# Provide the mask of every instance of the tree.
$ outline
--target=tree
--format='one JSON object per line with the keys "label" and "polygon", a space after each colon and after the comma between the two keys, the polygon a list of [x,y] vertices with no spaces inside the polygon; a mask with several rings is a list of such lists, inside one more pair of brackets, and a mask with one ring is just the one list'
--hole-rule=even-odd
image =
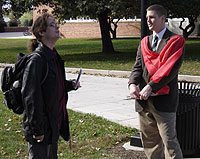
{"label": "tree", "polygon": [[[191,1],[185,0],[172,0],[168,1],[156,0],[150,0],[149,2],[150,4],[154,4],[157,3],[162,5],[168,10],[169,14],[169,18],[182,18],[182,20],[179,27],[183,32],[183,37],[187,39],[190,34],[194,31],[195,27],[195,22],[197,22],[197,19],[200,14],[200,1],[198,0],[189,0]],[[185,20],[185,18],[188,18],[189,22],[189,23],[184,29],[183,25],[182,25]]]}
{"label": "tree", "polygon": [[[137,11],[138,12],[139,12],[136,6],[136,0],[102,0],[96,1],[90,0],[86,0],[84,1],[79,1],[79,6],[78,10],[80,15],[87,15],[92,18],[98,19],[100,26],[102,41],[102,52],[113,53],[114,51],[110,35],[110,31],[113,32],[114,38],[116,35],[117,24],[119,20],[119,19],[132,17],[133,18]],[[111,24],[114,23],[114,29],[112,29]],[[114,22],[113,19],[118,19],[118,21]]]}
{"label": "tree", "polygon": [[117,31],[118,23],[121,19],[126,19],[135,17],[136,15],[139,16],[140,16],[140,7],[139,9],[140,1],[138,0],[123,0],[125,1],[119,0],[117,1],[115,0],[115,5],[114,3],[111,9],[112,10],[111,14],[108,18],[109,28],[110,26],[110,32],[115,40]]}
{"label": "tree", "polygon": [[3,9],[5,13],[9,13],[12,12],[12,14],[16,17],[14,18],[18,19],[26,12],[32,10],[32,5],[31,1],[27,0],[3,0],[4,8],[5,9]]}
{"label": "tree", "polygon": [[[114,53],[115,52],[113,46],[110,35],[110,31],[112,31],[114,35],[116,34],[117,24],[117,22],[114,23],[113,18],[117,18],[118,19],[126,17],[134,17],[132,16],[136,11],[139,12],[136,3],[140,0],[101,0],[97,1],[89,0],[73,0],[75,1],[68,0],[62,1],[64,0],[33,0],[35,1],[29,0],[3,0],[3,4],[9,4],[5,11],[10,11],[12,10],[14,16],[15,14],[16,18],[19,18],[25,12],[30,10],[32,6],[37,6],[43,4],[51,4],[51,8],[52,6],[54,10],[53,13],[61,20],[63,20],[72,17],[83,16],[88,16],[91,18],[98,19],[100,27],[102,40],[102,52],[110,53]],[[111,29],[111,25],[113,22],[115,26],[113,32]]]}
{"label": "tree", "polygon": [[89,16],[89,17],[94,19],[98,19],[100,27],[102,40],[102,52],[109,53],[115,53],[111,38],[110,33],[112,20],[115,18],[120,19],[118,18],[131,17],[136,12],[138,7],[134,5],[136,0],[101,0],[97,1],[89,0],[73,0],[75,1],[67,0],[66,1],[60,0],[54,0],[46,2],[41,0],[37,0],[32,3],[37,6],[40,2],[43,4],[51,3],[53,6],[54,11],[53,12],[61,21],[68,18],[72,17],[83,16]]}
{"label": "tree", "polygon": [[0,32],[4,32],[4,28],[6,25],[6,24],[3,17],[3,8],[2,10],[3,6],[3,0],[0,0]]}
{"label": "tree", "polygon": [[[112,38],[115,39],[117,38],[117,31],[118,23],[120,20],[120,18],[118,18],[115,22],[114,19],[112,17],[108,17],[109,29],[110,33],[112,34]],[[113,24],[113,28],[112,26]]]}
{"label": "tree", "polygon": [[32,3],[27,0],[0,0],[0,32],[3,31],[4,31],[4,26],[5,28],[6,24],[3,18],[4,13],[5,14],[9,14],[11,11],[12,13],[15,18],[15,19],[19,19],[26,11],[30,11],[32,8]]}
{"label": "tree", "polygon": [[[98,19],[100,27],[102,42],[102,52],[107,53],[113,53],[115,52],[114,49],[111,39],[110,34],[110,25],[108,20],[108,16],[112,14],[112,12],[111,7],[113,2],[110,0],[99,0],[101,1],[86,0],[82,1],[78,0],[74,2],[76,2],[77,3],[67,2],[68,4],[67,6],[65,1],[64,1],[58,5],[55,5],[55,13],[61,18],[66,18],[66,14],[68,14],[70,16],[75,16],[73,17],[80,16],[89,16],[89,17],[94,19]],[[69,9],[69,3],[73,3],[70,6],[72,6],[71,10]],[[61,9],[62,6],[62,11]],[[67,11],[68,13],[65,12]],[[74,5],[75,3],[75,7]]]}

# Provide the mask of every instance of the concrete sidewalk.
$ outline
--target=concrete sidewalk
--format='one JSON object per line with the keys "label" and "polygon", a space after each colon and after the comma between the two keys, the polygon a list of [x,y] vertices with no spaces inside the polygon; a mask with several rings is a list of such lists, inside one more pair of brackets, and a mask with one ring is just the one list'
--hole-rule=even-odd
{"label": "concrete sidewalk", "polygon": [[[134,111],[134,100],[127,100],[127,96],[129,95],[127,84],[129,79],[125,78],[111,77],[106,76],[102,77],[102,76],[87,75],[83,74],[80,81],[82,86],[79,90],[70,92],[69,95],[68,108],[77,111],[85,113],[90,113],[95,114],[102,117],[125,126],[128,126],[134,128],[139,128],[138,118],[138,114]],[[77,77],[77,74],[72,74],[68,73],[68,79],[72,79]]]}
{"label": "concrete sidewalk", "polygon": [[0,38],[14,39],[17,39],[22,38],[29,39],[33,37],[31,36],[24,36],[23,32],[2,32],[4,33],[0,33]]}
{"label": "concrete sidewalk", "polygon": [[[135,110],[135,100],[127,100],[127,96],[129,95],[128,87],[128,78],[130,74],[130,71],[99,70],[89,69],[83,69],[83,74],[80,81],[82,86],[79,90],[70,92],[69,95],[70,96],[68,104],[68,108],[85,113],[90,113],[95,114],[122,125],[127,126],[134,128],[139,129],[139,125],[138,114]],[[66,68],[66,70],[68,77],[66,78],[71,79],[76,78],[79,69],[75,68]],[[191,81],[200,82],[200,76],[179,75],[179,80],[184,80]]]}

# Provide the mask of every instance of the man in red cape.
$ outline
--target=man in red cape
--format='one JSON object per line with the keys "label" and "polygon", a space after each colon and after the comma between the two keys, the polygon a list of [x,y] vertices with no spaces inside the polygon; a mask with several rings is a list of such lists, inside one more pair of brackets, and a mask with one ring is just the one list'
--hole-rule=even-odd
{"label": "man in red cape", "polygon": [[178,72],[182,62],[183,49],[185,40],[182,36],[174,34],[165,27],[167,12],[163,6],[155,4],[147,8],[147,22],[149,29],[154,34],[143,38],[137,52],[136,61],[133,67],[129,80],[130,97],[136,99],[135,106],[136,110],[139,114],[141,137],[145,153],[148,159],[182,159],[183,157],[179,143],[176,136],[176,112],[178,104]]}

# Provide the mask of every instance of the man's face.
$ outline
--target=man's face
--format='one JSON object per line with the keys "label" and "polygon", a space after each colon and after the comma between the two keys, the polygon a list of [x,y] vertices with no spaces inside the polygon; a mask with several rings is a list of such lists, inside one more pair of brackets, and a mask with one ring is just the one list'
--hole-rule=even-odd
{"label": "man's face", "polygon": [[53,17],[49,17],[48,19],[48,23],[47,21],[48,25],[47,28],[44,34],[45,38],[51,40],[56,41],[60,38],[60,34],[58,25]]}
{"label": "man's face", "polygon": [[149,10],[151,11],[147,11],[146,17],[147,19],[147,23],[150,31],[155,31],[153,32],[159,33],[165,26],[165,18],[166,17],[162,16],[159,17],[157,13],[155,12],[157,11]]}

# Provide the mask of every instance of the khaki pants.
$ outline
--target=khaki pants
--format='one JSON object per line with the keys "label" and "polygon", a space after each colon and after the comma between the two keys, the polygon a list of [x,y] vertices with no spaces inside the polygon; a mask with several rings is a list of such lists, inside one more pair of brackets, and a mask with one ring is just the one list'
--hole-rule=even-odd
{"label": "khaki pants", "polygon": [[148,159],[183,159],[182,151],[181,151],[179,143],[176,136],[176,113],[161,112],[157,111],[151,103],[149,103],[140,113],[139,111],[140,124],[141,136],[144,149],[144,151]]}

